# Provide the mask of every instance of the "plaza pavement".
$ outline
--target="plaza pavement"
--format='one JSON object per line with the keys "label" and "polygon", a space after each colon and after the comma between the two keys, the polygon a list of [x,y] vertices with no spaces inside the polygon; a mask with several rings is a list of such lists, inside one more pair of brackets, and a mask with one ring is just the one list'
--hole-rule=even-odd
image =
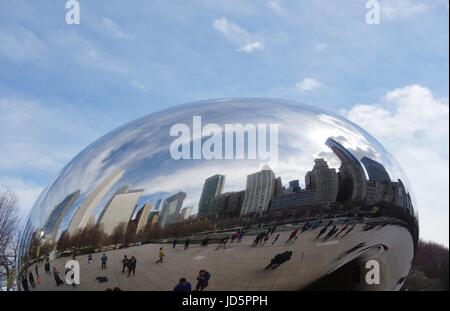
{"label": "plaza pavement", "polygon": [[[185,277],[195,288],[198,271],[203,268],[211,273],[208,290],[299,290],[338,268],[358,255],[358,250],[337,261],[338,256],[364,241],[368,245],[389,244],[386,252],[395,252],[395,255],[379,254],[372,254],[382,261],[382,279],[393,284],[401,277],[408,272],[409,268],[404,266],[405,258],[411,256],[412,246],[409,233],[404,227],[391,225],[378,229],[363,231],[363,224],[357,224],[354,230],[344,238],[316,239],[316,235],[324,226],[298,234],[298,239],[291,245],[284,244],[294,227],[273,234],[264,246],[251,247],[256,235],[246,235],[240,243],[227,243],[227,249],[217,249],[216,243],[205,246],[198,244],[191,244],[188,250],[184,250],[184,242],[181,238],[174,250],[171,244],[147,244],[105,252],[108,258],[107,269],[102,270],[100,259],[103,253],[93,253],[93,263],[89,264],[86,255],[76,257],[80,264],[81,276],[81,284],[75,287],[65,284],[57,287],[52,272],[48,275],[44,271],[43,262],[39,263],[41,282],[34,290],[70,291],[89,290],[103,291],[117,286],[122,290],[172,290],[181,277]],[[293,251],[292,258],[276,269],[264,269],[275,255],[287,251]],[[122,260],[125,253],[128,257],[135,256],[137,260],[136,275],[127,276],[127,272],[122,273]],[[69,258],[57,258],[51,262],[51,272],[55,265],[64,281],[64,265]],[[163,264],[156,264],[161,245],[166,253]],[[104,283],[97,282],[96,277],[107,277],[108,281]],[[277,233],[281,233],[278,241],[272,246],[272,242]],[[396,276],[391,273],[392,267],[396,272]]]}

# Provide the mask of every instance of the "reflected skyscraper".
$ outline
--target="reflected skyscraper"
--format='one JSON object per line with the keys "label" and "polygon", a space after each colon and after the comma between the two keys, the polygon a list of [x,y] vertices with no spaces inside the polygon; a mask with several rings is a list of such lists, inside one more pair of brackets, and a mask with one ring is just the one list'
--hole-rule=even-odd
{"label": "reflected skyscraper", "polygon": [[388,184],[382,183],[383,182],[368,180],[367,185],[366,204],[370,206],[378,203],[385,202],[386,202],[387,196],[387,190]]}
{"label": "reflected skyscraper", "polygon": [[339,183],[337,174],[335,169],[329,168],[327,162],[323,159],[315,159],[315,164],[312,171],[308,172],[305,177],[305,181],[306,189],[310,190],[314,190],[315,193],[314,204],[323,204],[332,203],[336,202],[337,197],[339,188]]}
{"label": "reflected skyscraper", "polygon": [[186,220],[191,215],[193,208],[194,207],[184,207],[186,208],[182,208],[180,213],[179,220],[182,221]]}
{"label": "reflected skyscraper", "polygon": [[153,207],[154,206],[150,203],[146,203],[140,210],[137,215],[136,219],[137,223],[137,227],[136,231],[137,233],[143,230],[147,224],[149,219],[149,215]]}
{"label": "reflected skyscraper", "polygon": [[362,159],[361,157],[361,162],[364,166],[367,172],[370,181],[376,181],[382,183],[387,183],[391,182],[390,176],[389,175],[384,166],[380,163],[374,160],[367,157],[363,157]]}
{"label": "reflected skyscraper", "polygon": [[217,213],[217,199],[222,193],[225,181],[225,176],[217,174],[206,179],[203,187],[202,192],[199,203],[198,210],[198,217],[201,218],[215,216]]}
{"label": "reflected skyscraper", "polygon": [[143,192],[142,188],[136,190],[132,190],[121,193],[115,194],[114,196],[107,206],[105,206],[104,212],[98,221],[101,227],[106,234],[111,235],[116,227],[121,223],[128,223],[132,215],[137,203]]}
{"label": "reflected skyscraper", "polygon": [[275,195],[279,195],[282,194],[284,190],[283,189],[282,181],[281,177],[277,177],[275,181]]}
{"label": "reflected skyscraper", "polygon": [[78,190],[65,197],[65,199],[54,208],[49,217],[46,223],[43,228],[46,239],[56,239],[58,230],[62,221],[68,210],[72,207],[74,203],[78,198],[80,194],[80,190]]}
{"label": "reflected skyscraper", "polygon": [[361,163],[355,156],[339,143],[331,137],[326,140],[326,145],[337,155],[341,162],[341,165],[339,169],[341,186],[338,200],[343,201],[360,201],[364,200],[366,192],[366,176],[365,171]]}
{"label": "reflected skyscraper", "polygon": [[119,180],[125,172],[125,170],[117,171],[106,178],[92,191],[84,201],[78,208],[69,225],[67,231],[71,236],[79,229],[81,229],[85,227],[93,216],[95,208],[107,193]]}
{"label": "reflected skyscraper", "polygon": [[268,166],[264,166],[261,171],[247,176],[245,196],[244,201],[242,206],[241,215],[251,214],[258,215],[262,215],[268,208],[271,200],[275,192],[275,175],[273,171]]}
{"label": "reflected skyscraper", "polygon": [[[116,195],[125,193],[128,191],[129,187],[129,185],[125,185],[117,189],[104,206],[100,214],[97,219],[97,225],[103,217],[109,206]],[[93,219],[93,216],[92,217]]]}
{"label": "reflected skyscraper", "polygon": [[186,193],[181,191],[166,199],[162,205],[160,216],[158,222],[162,228],[163,227],[169,224],[177,223],[179,213],[180,213],[183,202],[186,197]]}

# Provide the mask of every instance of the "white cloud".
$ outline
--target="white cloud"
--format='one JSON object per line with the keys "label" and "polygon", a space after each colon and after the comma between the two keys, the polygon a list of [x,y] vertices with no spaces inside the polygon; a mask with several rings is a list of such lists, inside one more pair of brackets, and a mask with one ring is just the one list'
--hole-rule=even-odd
{"label": "white cloud", "polygon": [[119,39],[122,39],[126,37],[126,35],[120,28],[116,23],[109,18],[104,17],[103,19],[102,17],[102,25],[105,30],[112,36]]}
{"label": "white cloud", "polygon": [[[0,160],[0,170],[35,170],[53,173],[62,167],[65,162],[77,152],[87,140],[98,135],[82,118],[71,111],[66,111],[60,108],[52,108],[46,107],[37,102],[33,101],[11,98],[0,98],[0,141],[0,149],[2,153]],[[67,148],[68,142],[73,143],[73,147]]]}
{"label": "white cloud", "polygon": [[312,78],[305,78],[301,81],[296,83],[295,85],[296,89],[300,91],[301,92],[306,92],[313,91],[317,89],[322,86],[322,82],[319,81],[319,80]]}
{"label": "white cloud", "polygon": [[320,52],[324,50],[328,47],[328,44],[323,42],[319,43],[314,46],[314,50],[318,52]]}
{"label": "white cloud", "polygon": [[238,47],[237,51],[241,51],[246,53],[250,53],[254,51],[264,49],[264,44],[261,42],[255,39],[255,36],[250,34],[247,30],[232,22],[223,17],[221,17],[213,22],[213,28],[222,34],[231,42],[237,45]]}
{"label": "white cloud", "polygon": [[[0,148],[1,152],[0,163],[0,188],[11,190],[18,196],[21,209],[25,212],[29,210],[43,188],[41,182],[51,178],[74,156],[87,144],[101,134],[91,126],[85,116],[81,116],[79,111],[74,111],[62,106],[54,107],[46,106],[36,101],[19,98],[0,98]],[[96,124],[102,122],[96,115]]]}
{"label": "white cloud", "polygon": [[15,178],[0,177],[0,189],[13,191],[17,197],[18,201],[19,208],[23,217],[27,216],[29,211],[37,199],[39,195],[44,188],[34,183],[28,182],[20,178],[13,177]]}
{"label": "white cloud", "polygon": [[143,83],[137,80],[133,80],[130,82],[131,86],[140,91],[144,93],[148,93],[149,91],[148,86]]}
{"label": "white cloud", "polygon": [[426,11],[429,8],[424,4],[416,1],[406,0],[399,0],[393,1],[389,0],[387,1],[383,1],[380,6],[381,10],[381,17],[390,20],[406,18],[414,17]]}
{"label": "white cloud", "polygon": [[0,54],[3,54],[10,59],[14,61],[29,61],[38,59],[42,57],[46,47],[45,44],[35,33],[24,27],[8,27],[2,26],[0,29]]}
{"label": "white cloud", "polygon": [[280,15],[284,13],[282,6],[282,0],[270,0],[268,4],[268,7],[275,12],[275,13]]}
{"label": "white cloud", "polygon": [[238,51],[242,51],[248,53],[250,53],[254,51],[255,50],[262,50],[264,47],[265,46],[261,43],[257,41],[250,43],[245,45],[238,49]]}
{"label": "white cloud", "polygon": [[380,140],[386,147],[399,161],[408,177],[417,200],[422,238],[431,239],[448,245],[449,231],[449,104],[448,98],[442,99],[435,98],[428,88],[418,85],[412,85],[388,92],[379,103],[371,105],[357,105],[347,112],[347,117],[363,127]]}

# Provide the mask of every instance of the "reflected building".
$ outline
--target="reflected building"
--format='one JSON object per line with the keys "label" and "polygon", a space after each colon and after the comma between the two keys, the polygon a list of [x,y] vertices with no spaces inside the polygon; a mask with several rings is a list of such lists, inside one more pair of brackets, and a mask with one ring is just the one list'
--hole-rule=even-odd
{"label": "reflected building", "polygon": [[186,208],[182,208],[180,213],[179,216],[179,221],[183,221],[187,219],[188,219],[191,214],[193,210],[193,207],[184,207]]}
{"label": "reflected building", "polygon": [[281,177],[277,177],[275,181],[275,194],[273,195],[278,195],[283,194],[284,190],[283,188],[282,181]]}
{"label": "reflected building", "polygon": [[402,181],[399,178],[398,182],[396,182],[392,183],[393,195],[393,202],[392,202],[394,206],[406,208],[408,204],[407,192]]}
{"label": "reflected building", "polygon": [[374,181],[382,183],[387,183],[391,182],[390,176],[389,175],[384,166],[380,163],[374,160],[367,157],[363,157],[362,159],[361,157],[361,162],[364,166],[367,172],[370,181]]}
{"label": "reflected building", "polygon": [[360,162],[355,156],[339,143],[331,137],[327,139],[326,144],[337,156],[341,160],[341,165],[339,169],[340,179],[340,189],[338,199],[338,201],[360,201],[364,200],[366,192],[366,180],[367,180],[364,168]]}
{"label": "reflected building", "polygon": [[100,226],[106,234],[111,235],[116,227],[121,223],[128,223],[132,215],[137,203],[143,192],[143,189],[137,189],[115,194],[109,204],[105,206],[104,211],[98,221]]}
{"label": "reflected building", "polygon": [[[107,210],[107,208],[111,203],[113,199],[114,199],[116,195],[122,194],[127,192],[129,188],[129,185],[125,185],[117,189],[104,206],[97,220],[97,224],[99,224],[99,220],[103,218],[104,215]],[[91,222],[95,221],[94,220],[92,215],[92,219],[89,221]]]}
{"label": "reflected building", "polygon": [[125,170],[115,172],[101,182],[84,201],[78,208],[69,225],[67,231],[70,235],[74,235],[78,229],[83,229],[88,223],[94,215],[94,211],[96,207],[107,193],[119,180],[125,172]]}
{"label": "reflected building", "polygon": [[285,212],[289,209],[290,210],[296,210],[300,213],[306,213],[307,209],[311,208],[315,200],[316,195],[314,190],[301,190],[300,191],[287,193],[274,197],[271,203],[270,212],[272,213]]}
{"label": "reflected building", "polygon": [[151,211],[148,217],[148,219],[147,224],[148,224],[152,227],[156,225],[158,223],[160,212],[158,211]]}
{"label": "reflected building", "polygon": [[244,201],[245,195],[245,191],[243,190],[244,191],[235,192],[231,192],[227,193],[227,200],[225,209],[221,211],[221,217],[224,218],[232,218],[239,217],[241,213],[241,209]]}
{"label": "reflected building", "polygon": [[136,232],[139,233],[139,232],[144,230],[148,222],[150,213],[153,207],[154,206],[150,203],[145,203],[143,207],[141,208],[136,216],[137,227]]}
{"label": "reflected building", "polygon": [[314,200],[314,204],[325,204],[335,203],[338,195],[339,187],[339,183],[338,176],[335,169],[329,168],[327,163],[324,159],[320,158],[315,160],[315,164],[312,170],[308,172],[305,177],[305,184],[307,190],[313,190],[315,194]]}
{"label": "reflected building", "polygon": [[297,179],[298,180],[293,180],[289,182],[289,187],[290,191],[295,192],[301,191],[300,190],[299,180]]}
{"label": "reflected building", "polygon": [[61,223],[64,217],[68,211],[73,205],[78,198],[80,194],[80,190],[78,190],[65,197],[65,199],[54,208],[45,224],[43,229],[46,241],[48,239],[55,240],[57,237],[57,233]]}
{"label": "reflected building", "polygon": [[374,205],[378,203],[386,203],[387,199],[388,199],[387,194],[387,189],[388,185],[377,181],[373,181],[369,180],[367,183],[367,185],[366,204],[370,206]]}
{"label": "reflected building", "polygon": [[181,191],[166,199],[162,205],[160,215],[158,222],[162,228],[168,224],[172,224],[177,222],[179,213],[180,213],[183,202],[186,197],[186,193]]}
{"label": "reflected building", "polygon": [[276,180],[274,172],[266,165],[261,171],[247,176],[245,195],[244,201],[242,206],[241,215],[245,215],[249,214],[256,215],[261,215],[266,212],[269,206],[271,200],[274,195],[275,191],[275,180]]}
{"label": "reflected building", "polygon": [[217,199],[222,193],[225,181],[225,176],[217,174],[206,179],[204,183],[198,207],[198,218],[209,218],[213,217],[214,218],[217,213],[217,203],[218,205]]}

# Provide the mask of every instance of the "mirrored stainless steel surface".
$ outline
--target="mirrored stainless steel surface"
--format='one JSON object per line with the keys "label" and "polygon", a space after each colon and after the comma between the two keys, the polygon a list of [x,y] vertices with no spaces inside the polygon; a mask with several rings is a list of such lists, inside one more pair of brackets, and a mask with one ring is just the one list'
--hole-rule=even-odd
{"label": "mirrored stainless steel surface", "polygon": [[[124,290],[168,290],[187,288],[182,278],[200,290],[281,290],[321,289],[398,290],[409,273],[418,241],[418,221],[411,190],[399,163],[371,136],[358,126],[335,114],[310,106],[283,100],[251,98],[210,100],[178,106],[133,121],[109,133],[89,146],[68,163],[40,195],[31,212],[21,239],[19,251],[19,286],[24,290],[103,290],[117,288]],[[78,275],[65,265],[71,259],[76,260],[80,267]],[[244,129],[243,145],[239,147],[238,132],[227,134],[240,126]],[[372,275],[379,264],[379,285]],[[39,275],[39,284],[31,284],[30,271],[34,279]],[[79,284],[67,284],[79,276]]]}

